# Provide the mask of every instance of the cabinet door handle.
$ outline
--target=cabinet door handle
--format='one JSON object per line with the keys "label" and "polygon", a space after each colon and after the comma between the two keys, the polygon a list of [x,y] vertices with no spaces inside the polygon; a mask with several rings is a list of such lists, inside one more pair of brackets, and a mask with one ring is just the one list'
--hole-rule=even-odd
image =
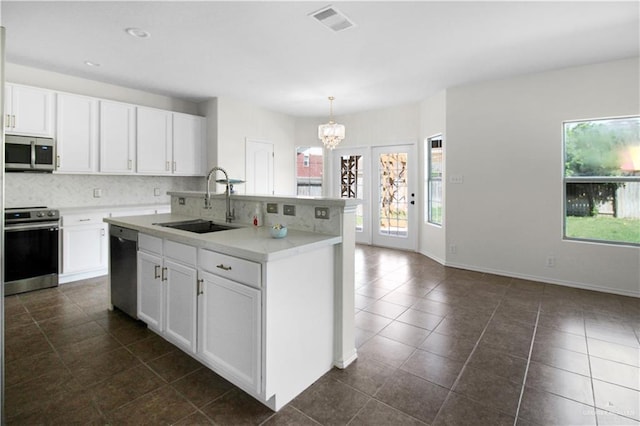
{"label": "cabinet door handle", "polygon": [[57,155],[56,158],[56,167],[59,168],[60,166],[60,155]]}
{"label": "cabinet door handle", "polygon": [[202,279],[198,279],[197,282],[197,295],[199,295],[203,294],[203,289],[204,291],[203,284],[204,280]]}
{"label": "cabinet door handle", "polygon": [[223,270],[228,271],[232,270],[232,267],[230,266],[226,266],[223,264],[219,264],[221,265],[217,265],[216,267]]}
{"label": "cabinet door handle", "polygon": [[170,163],[171,162],[167,161],[166,160],[165,171],[171,171],[170,168]]}
{"label": "cabinet door handle", "polygon": [[105,235],[105,230],[103,229],[101,229],[101,236],[104,237]]}
{"label": "cabinet door handle", "polygon": [[11,118],[10,114],[6,114],[5,121],[5,127],[8,128],[10,127],[11,122]]}
{"label": "cabinet door handle", "polygon": [[128,170],[131,170],[132,168],[132,160],[128,160]]}
{"label": "cabinet door handle", "polygon": [[154,265],[154,279],[157,279],[161,277],[160,272],[160,265]]}
{"label": "cabinet door handle", "polygon": [[164,267],[162,269],[162,276],[161,280],[163,281],[167,281],[167,278],[166,273],[167,269],[168,268]]}
{"label": "cabinet door handle", "polygon": [[173,172],[176,172],[177,170],[177,163],[175,160],[173,163]]}
{"label": "cabinet door handle", "polygon": [[11,117],[11,127],[14,128],[16,127],[16,117],[17,116],[13,115]]}

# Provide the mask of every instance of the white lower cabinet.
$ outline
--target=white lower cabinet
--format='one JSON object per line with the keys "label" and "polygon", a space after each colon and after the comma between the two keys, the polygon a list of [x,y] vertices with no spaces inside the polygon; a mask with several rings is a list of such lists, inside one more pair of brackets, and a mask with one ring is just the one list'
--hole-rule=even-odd
{"label": "white lower cabinet", "polygon": [[232,376],[243,385],[257,393],[260,393],[261,337],[261,291],[251,287],[199,270],[202,285],[199,306],[199,339],[198,352],[206,363]]}
{"label": "white lower cabinet", "polygon": [[138,241],[139,246],[138,257],[138,318],[162,335],[168,340],[187,351],[196,352],[197,277],[195,267],[196,251],[194,247],[146,235],[140,233]]}
{"label": "white lower cabinet", "polygon": [[63,216],[62,221],[62,274],[67,275],[106,269],[108,260],[108,225],[102,222],[103,215],[75,215]]}

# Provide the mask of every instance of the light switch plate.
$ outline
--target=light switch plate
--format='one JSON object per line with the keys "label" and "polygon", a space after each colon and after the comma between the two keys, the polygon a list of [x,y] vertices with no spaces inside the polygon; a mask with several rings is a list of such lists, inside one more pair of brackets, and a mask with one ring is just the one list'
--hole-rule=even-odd
{"label": "light switch plate", "polygon": [[161,195],[160,188],[154,188],[154,196],[159,196]]}
{"label": "light switch plate", "polygon": [[102,189],[98,188],[97,188],[93,190],[93,197],[96,198],[100,198],[102,195]]}
{"label": "light switch plate", "polygon": [[267,213],[278,213],[278,204],[276,203],[267,203]]}
{"label": "light switch plate", "polygon": [[295,216],[295,205],[284,205],[283,208],[283,214],[289,216]]}
{"label": "light switch plate", "polygon": [[315,207],[315,218],[318,219],[329,219],[329,208],[327,207]]}

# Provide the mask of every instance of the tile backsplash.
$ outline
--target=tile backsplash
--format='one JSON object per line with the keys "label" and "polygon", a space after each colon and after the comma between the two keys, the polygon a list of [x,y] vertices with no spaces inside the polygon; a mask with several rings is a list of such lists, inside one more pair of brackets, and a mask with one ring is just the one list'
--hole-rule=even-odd
{"label": "tile backsplash", "polygon": [[[5,207],[45,206],[57,208],[66,207],[135,205],[136,204],[167,204],[171,201],[166,191],[201,190],[204,186],[204,177],[142,176],[88,175],[70,175],[39,173],[5,173]],[[93,197],[96,189],[101,197]],[[155,192],[161,194],[156,197]]]}

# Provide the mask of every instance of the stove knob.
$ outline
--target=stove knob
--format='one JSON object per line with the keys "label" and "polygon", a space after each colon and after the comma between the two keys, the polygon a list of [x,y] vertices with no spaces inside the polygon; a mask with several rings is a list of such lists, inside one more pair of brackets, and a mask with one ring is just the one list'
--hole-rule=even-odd
{"label": "stove knob", "polygon": [[44,212],[37,212],[36,216],[39,217],[44,217]]}
{"label": "stove knob", "polygon": [[49,211],[47,214],[47,216],[51,217],[55,216],[55,212],[53,211]]}

